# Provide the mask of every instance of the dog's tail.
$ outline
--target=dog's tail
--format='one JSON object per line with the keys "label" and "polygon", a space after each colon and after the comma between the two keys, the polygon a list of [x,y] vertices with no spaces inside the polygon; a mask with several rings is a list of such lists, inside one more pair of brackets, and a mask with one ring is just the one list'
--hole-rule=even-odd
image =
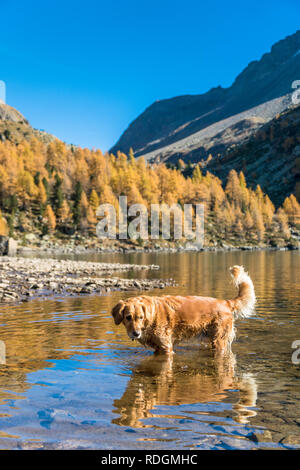
{"label": "dog's tail", "polygon": [[253,313],[256,300],[254,288],[253,283],[249,275],[245,271],[243,266],[234,266],[230,268],[230,272],[234,283],[238,289],[238,296],[232,301],[233,313],[237,318],[246,318],[250,317]]}

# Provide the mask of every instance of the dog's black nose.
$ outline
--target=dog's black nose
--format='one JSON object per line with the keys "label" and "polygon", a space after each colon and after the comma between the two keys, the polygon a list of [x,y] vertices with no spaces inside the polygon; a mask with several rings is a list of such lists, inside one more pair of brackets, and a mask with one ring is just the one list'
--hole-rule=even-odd
{"label": "dog's black nose", "polygon": [[133,331],[133,336],[136,337],[140,336],[140,333],[135,331]]}

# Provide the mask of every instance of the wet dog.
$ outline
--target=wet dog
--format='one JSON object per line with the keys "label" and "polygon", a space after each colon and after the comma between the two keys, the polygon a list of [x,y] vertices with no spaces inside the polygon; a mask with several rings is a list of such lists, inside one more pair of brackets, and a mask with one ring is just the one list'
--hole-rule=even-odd
{"label": "wet dog", "polygon": [[152,348],[157,353],[173,354],[173,345],[182,340],[201,335],[206,337],[211,343],[213,349],[223,352],[230,349],[233,340],[235,336],[234,323],[235,318],[251,316],[254,310],[255,300],[255,294],[253,284],[251,279],[242,266],[233,266],[230,270],[234,283],[238,289],[238,296],[231,300],[216,299],[212,297],[190,296],[175,296],[171,295],[161,296],[141,296],[119,301],[111,311],[116,325],[123,323],[130,338],[138,340],[142,345]]}

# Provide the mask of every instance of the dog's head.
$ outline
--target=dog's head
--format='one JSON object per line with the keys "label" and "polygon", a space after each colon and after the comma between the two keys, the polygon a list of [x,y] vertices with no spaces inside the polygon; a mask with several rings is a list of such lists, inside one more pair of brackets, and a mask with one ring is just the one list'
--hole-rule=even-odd
{"label": "dog's head", "polygon": [[144,305],[140,302],[134,299],[129,299],[125,301],[119,301],[113,308],[111,313],[114,319],[116,325],[118,325],[122,322],[126,328],[129,338],[133,340],[141,338],[146,325],[146,310]]}

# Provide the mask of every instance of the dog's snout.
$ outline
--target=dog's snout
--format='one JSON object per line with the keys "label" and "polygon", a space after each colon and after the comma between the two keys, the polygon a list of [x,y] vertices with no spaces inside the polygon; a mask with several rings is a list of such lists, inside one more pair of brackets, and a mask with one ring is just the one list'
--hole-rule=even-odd
{"label": "dog's snout", "polygon": [[135,337],[139,337],[140,336],[140,332],[134,331],[133,332],[133,336]]}

